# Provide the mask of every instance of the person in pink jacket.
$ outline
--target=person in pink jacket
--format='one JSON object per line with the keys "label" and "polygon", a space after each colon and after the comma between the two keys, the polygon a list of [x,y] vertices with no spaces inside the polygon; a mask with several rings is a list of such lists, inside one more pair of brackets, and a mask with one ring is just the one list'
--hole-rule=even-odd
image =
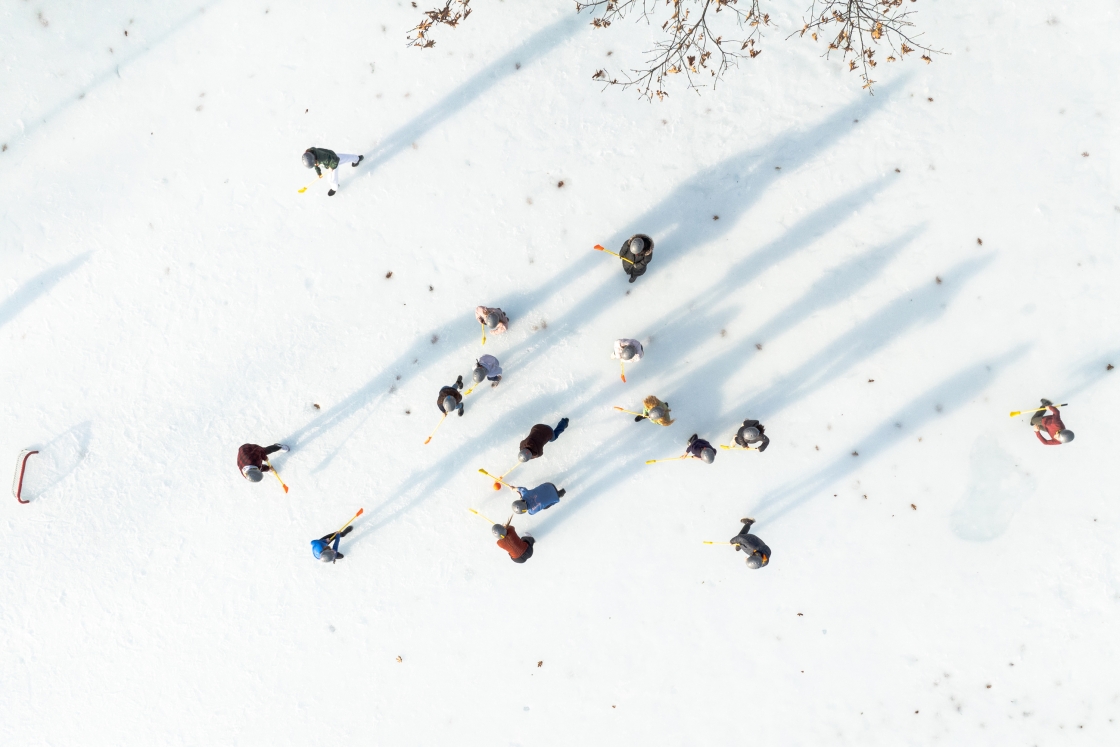
{"label": "person in pink jacket", "polygon": [[484,324],[494,335],[503,334],[507,329],[509,318],[501,308],[493,308],[480,305],[476,307],[475,311],[476,319],[480,324]]}

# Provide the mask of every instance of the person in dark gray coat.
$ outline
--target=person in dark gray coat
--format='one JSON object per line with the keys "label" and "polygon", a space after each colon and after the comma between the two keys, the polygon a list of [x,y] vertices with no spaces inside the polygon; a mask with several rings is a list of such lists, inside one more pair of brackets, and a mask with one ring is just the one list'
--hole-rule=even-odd
{"label": "person in dark gray coat", "polygon": [[633,283],[637,278],[646,272],[647,266],[652,259],[653,241],[649,236],[642,234],[636,234],[625,241],[620,250],[619,255],[622,259],[623,270],[629,275],[629,282]]}
{"label": "person in dark gray coat", "polygon": [[770,548],[758,537],[749,533],[751,527],[756,520],[749,518],[740,519],[744,525],[739,534],[734,537],[729,541],[735,546],[737,552],[741,550],[747,554],[746,562],[747,566],[753,569],[758,569],[767,565],[771,554]]}
{"label": "person in dark gray coat", "polygon": [[768,447],[770,440],[765,434],[765,427],[758,420],[746,419],[734,437],[734,443],[741,448],[755,450],[762,452]]}

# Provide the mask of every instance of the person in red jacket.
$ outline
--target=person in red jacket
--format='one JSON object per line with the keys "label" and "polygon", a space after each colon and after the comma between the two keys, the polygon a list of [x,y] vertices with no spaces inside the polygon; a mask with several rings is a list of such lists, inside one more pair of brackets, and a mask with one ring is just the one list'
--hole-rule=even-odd
{"label": "person in red jacket", "polygon": [[526,533],[524,537],[519,537],[512,525],[493,524],[492,533],[498,538],[497,545],[508,553],[514,563],[523,563],[532,557],[535,539]]}
{"label": "person in red jacket", "polygon": [[237,462],[239,469],[244,477],[252,482],[260,482],[263,478],[263,472],[271,471],[269,465],[265,463],[269,455],[276,452],[288,452],[290,447],[278,443],[266,448],[256,444],[247,443],[239,447],[237,457]]}
{"label": "person in red jacket", "polygon": [[[1074,433],[1065,428],[1058,409],[1052,402],[1042,398],[1041,403],[1046,409],[1041,409],[1037,411],[1030,421],[1038,439],[1045,445],[1060,445],[1071,442],[1074,438]],[[1041,430],[1045,430],[1049,438],[1042,436]],[[1051,414],[1046,414],[1048,410]]]}

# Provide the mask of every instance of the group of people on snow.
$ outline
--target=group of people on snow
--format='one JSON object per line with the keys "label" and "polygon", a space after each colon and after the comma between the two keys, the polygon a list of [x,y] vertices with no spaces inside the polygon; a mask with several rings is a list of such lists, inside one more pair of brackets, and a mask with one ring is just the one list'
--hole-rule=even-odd
{"label": "group of people on snow", "polygon": [[[514,486],[497,479],[520,496],[511,504],[515,515],[533,515],[557,505],[567,492],[550,481],[533,488]],[[1057,407],[1049,400],[1043,399],[1029,422],[1039,440],[1048,447],[1073,441],[1074,433],[1065,427]],[[631,284],[645,274],[652,259],[654,242],[647,234],[635,234],[622,243],[618,256]],[[357,167],[364,159],[362,155],[339,154],[327,149],[312,147],[303,152],[302,162],[322,177],[324,168],[330,172],[328,196],[333,196],[339,188],[337,170],[342,163]],[[244,478],[259,483],[270,469],[269,455],[290,450],[287,446],[278,443],[268,447],[245,443],[238,449],[237,464]],[[518,464],[542,457],[546,444],[556,441],[569,425],[569,418],[563,417],[555,427],[537,423],[519,444]],[[745,553],[747,567],[754,569],[765,567],[771,558],[770,547],[750,531],[755,522],[753,518],[743,518],[741,529],[728,543]],[[515,563],[523,563],[532,557],[535,539],[527,533],[518,534],[511,522],[491,526],[498,545]],[[735,433],[732,444],[722,448],[765,452],[770,442],[763,424],[754,419],[746,419]],[[339,550],[339,543],[354,527],[348,523],[342,530],[311,541],[313,556],[320,561],[333,563],[345,556]],[[444,418],[453,411],[460,417],[464,414],[464,378],[460,374],[453,385],[440,387],[436,403]],[[475,318],[481,326],[484,345],[487,331],[494,335],[505,334],[511,321],[501,308],[478,305],[475,310]],[[472,373],[472,384],[466,395],[485,380],[495,387],[502,381],[502,369],[496,356],[486,354],[477,358]],[[634,422],[647,420],[661,426],[669,426],[674,423],[668,403],[651,394],[644,399],[642,413],[635,413]],[[619,360],[624,369],[625,362],[639,362],[645,353],[643,345],[637,339],[621,338],[614,342],[611,358]],[[687,442],[685,452],[680,458],[697,459],[707,464],[714,462],[718,450],[709,442],[694,433]]]}

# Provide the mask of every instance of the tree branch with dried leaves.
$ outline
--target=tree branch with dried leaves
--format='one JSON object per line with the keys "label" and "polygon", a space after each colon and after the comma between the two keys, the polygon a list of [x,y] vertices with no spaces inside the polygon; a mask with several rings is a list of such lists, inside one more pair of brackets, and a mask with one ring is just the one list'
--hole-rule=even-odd
{"label": "tree branch with dried leaves", "polygon": [[[759,11],[759,0],[745,0],[741,9],[737,0],[664,0],[663,5],[673,12],[660,26],[664,36],[656,42],[643,67],[623,73],[621,79],[600,68],[592,77],[606,84],[636,89],[645,99],[664,98],[667,94],[667,76],[682,74],[689,89],[698,90],[709,85],[714,88],[730,66],[736,66],[741,59],[755,57],[762,52],[756,46],[762,37],[762,29],[770,24],[769,16]],[[655,23],[661,3],[656,0],[593,0],[589,2],[577,2],[577,13],[589,8],[593,16],[592,26],[606,28],[634,12],[642,20]]]}
{"label": "tree branch with dried leaves", "polygon": [[887,62],[894,62],[915,51],[922,51],[921,59],[928,64],[932,62],[931,54],[944,54],[943,50],[935,50],[915,40],[921,34],[913,34],[914,25],[909,18],[914,11],[902,10],[903,0],[814,0],[809,9],[809,18],[800,31],[790,35],[804,36],[808,33],[815,42],[820,36],[831,37],[824,55],[826,59],[834,52],[840,51],[844,60],[848,62],[850,72],[860,70],[864,88],[872,92],[875,81],[870,78],[871,72],[877,65],[875,47],[885,42],[892,52],[885,58]]}
{"label": "tree branch with dried leaves", "polygon": [[[660,23],[661,36],[655,41],[643,66],[615,75],[599,68],[591,78],[604,84],[636,89],[645,99],[665,98],[671,76],[682,75],[688,89],[715,88],[730,67],[737,66],[741,60],[759,56],[763,30],[771,25],[770,16],[760,11],[761,0],[575,0],[577,13],[589,9],[593,26],[602,30],[632,15],[653,25]],[[917,50],[928,64],[933,54],[945,54],[918,42],[910,16],[913,11],[903,9],[904,0],[813,0],[802,29],[786,37],[810,35],[814,41],[831,38],[823,55],[826,59],[838,51],[851,71],[860,70],[865,90],[873,91],[872,71],[877,65],[876,53],[883,44],[890,48],[886,62],[894,62]],[[408,34],[408,45],[425,49],[435,46],[431,31],[441,25],[455,28],[471,14],[470,0],[445,0],[445,6],[424,12],[422,20]]]}
{"label": "tree branch with dried leaves", "polygon": [[[443,25],[453,28],[457,27],[459,23],[469,17],[472,11],[469,6],[470,0],[446,0],[445,6],[424,12],[424,17],[407,35],[408,47],[431,48],[437,42],[429,37],[433,27]],[[458,10],[452,11],[453,5],[458,6]]]}

